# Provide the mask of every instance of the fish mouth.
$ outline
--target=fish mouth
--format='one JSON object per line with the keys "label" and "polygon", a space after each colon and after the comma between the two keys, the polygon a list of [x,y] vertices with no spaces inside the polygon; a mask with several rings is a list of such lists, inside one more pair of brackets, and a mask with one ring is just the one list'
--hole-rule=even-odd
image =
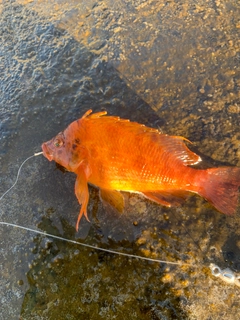
{"label": "fish mouth", "polygon": [[53,159],[53,155],[50,151],[46,144],[47,143],[43,143],[41,147],[43,152],[43,155],[50,161],[54,160]]}

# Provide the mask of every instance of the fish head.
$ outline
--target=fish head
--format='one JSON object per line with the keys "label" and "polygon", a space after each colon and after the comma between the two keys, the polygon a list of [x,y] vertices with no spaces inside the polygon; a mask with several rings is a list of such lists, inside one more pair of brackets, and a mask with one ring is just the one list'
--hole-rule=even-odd
{"label": "fish head", "polygon": [[57,134],[55,137],[48,141],[43,143],[42,146],[43,155],[50,161],[54,160],[57,163],[64,167],[69,171],[75,172],[79,166],[86,158],[86,150],[82,144],[79,135],[80,130],[77,121],[72,122],[65,130]]}

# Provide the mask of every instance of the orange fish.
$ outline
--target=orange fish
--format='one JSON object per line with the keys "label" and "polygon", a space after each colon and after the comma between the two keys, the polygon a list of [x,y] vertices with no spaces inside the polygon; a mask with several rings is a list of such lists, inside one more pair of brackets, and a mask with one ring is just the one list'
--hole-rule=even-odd
{"label": "orange fish", "polygon": [[87,208],[89,198],[88,183],[95,185],[100,189],[100,197],[115,207],[118,211],[122,211],[124,207],[124,199],[120,191],[125,191],[139,193],[151,200],[165,206],[178,205],[188,196],[190,192],[196,193],[208,200],[215,208],[226,214],[233,214],[238,204],[238,189],[240,185],[240,167],[226,167],[214,168],[203,170],[189,167],[201,161],[200,157],[188,149],[184,142],[188,140],[180,136],[169,136],[160,132],[156,129],[152,128],[114,116],[106,116],[106,111],[91,114],[93,110],[88,110],[83,117],[73,122],[63,131],[51,140],[42,144],[43,154],[49,161],[53,160],[64,167],[69,171],[76,173],[75,193],[81,207],[76,226],[77,231],[83,213],[88,221]]}

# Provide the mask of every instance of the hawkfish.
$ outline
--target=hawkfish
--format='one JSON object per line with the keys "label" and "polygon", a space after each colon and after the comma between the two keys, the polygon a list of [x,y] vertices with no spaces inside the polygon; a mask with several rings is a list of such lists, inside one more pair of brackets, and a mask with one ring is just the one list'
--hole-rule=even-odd
{"label": "hawkfish", "polygon": [[75,186],[75,193],[81,207],[76,224],[77,231],[83,214],[89,222],[87,211],[89,199],[88,183],[98,187],[100,192],[100,198],[115,207],[118,211],[122,212],[124,208],[124,197],[120,191],[139,193],[148,199],[167,207],[180,205],[191,193],[200,195],[213,205],[219,211],[228,215],[233,214],[236,210],[238,202],[238,191],[240,184],[240,167],[223,167],[204,169],[198,169],[191,167],[201,161],[200,157],[186,146],[187,139],[180,136],[172,136],[162,133],[158,130],[144,125],[114,116],[108,116],[106,111],[94,113],[89,109],[81,118],[73,122],[63,131],[59,133],[51,140],[42,144],[43,155],[50,161],[54,161],[77,175]]}

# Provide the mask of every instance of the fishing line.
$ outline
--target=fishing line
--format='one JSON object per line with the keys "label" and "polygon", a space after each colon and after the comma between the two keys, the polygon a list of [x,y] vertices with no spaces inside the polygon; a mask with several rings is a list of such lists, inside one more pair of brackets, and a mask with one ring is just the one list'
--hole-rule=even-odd
{"label": "fishing line", "polygon": [[[105,252],[121,256],[153,262],[161,263],[165,264],[181,266],[200,267],[196,264],[192,264],[181,261],[175,261],[175,262],[157,259],[140,256],[117,251],[103,248],[88,244],[83,243],[73,240],[51,234],[46,232],[33,229],[16,224],[0,221],[0,225],[11,226],[9,227],[14,227],[52,238],[70,243],[84,247]],[[223,270],[216,265],[211,263],[209,267],[212,272],[213,276],[221,278],[224,281],[230,284],[235,284],[240,287],[240,276],[228,268]],[[16,179],[12,186],[0,197],[0,202],[6,194],[12,189],[14,188],[18,181],[21,170],[24,164],[30,159],[36,156],[43,154],[43,152],[38,152],[29,157],[23,161],[18,170]],[[195,244],[196,245],[195,241],[193,241]]]}
{"label": "fishing line", "polygon": [[153,262],[176,265],[181,266],[195,266],[196,268],[196,265],[191,264],[182,262],[180,261],[174,262],[156,259],[140,256],[121,252],[113,250],[103,248],[94,246],[92,245],[83,243],[73,240],[62,237],[47,233],[46,232],[33,229],[19,225],[6,222],[1,222],[0,220],[0,224],[3,225],[10,226],[18,228],[32,232],[42,235],[67,242],[79,245],[85,247],[110,253],[128,257],[130,258],[134,258],[148,261]]}
{"label": "fishing line", "polygon": [[[121,252],[94,246],[89,244],[86,244],[62,237],[47,233],[46,232],[33,229],[19,225],[11,223],[5,222],[0,221],[1,226],[2,225],[14,227],[32,232],[49,237],[67,242],[79,245],[85,247],[110,253],[128,257],[130,258],[134,258],[148,261],[174,265],[183,266],[183,265],[188,266],[196,266],[191,264],[190,264],[179,261],[175,262],[167,261],[140,256]],[[36,156],[43,154],[43,152],[37,152],[39,153],[34,153],[34,154],[23,161],[18,170],[16,179],[12,186],[0,197],[0,202],[6,194],[12,189],[14,188],[18,181],[21,170],[24,164],[30,159]]]}
{"label": "fishing line", "polygon": [[18,181],[18,180],[20,173],[21,170],[24,164],[30,159],[36,156],[38,156],[44,153],[42,152],[37,152],[39,153],[34,153],[34,154],[23,161],[18,170],[16,179],[13,185],[4,193],[3,194],[0,198],[0,202],[6,194],[12,189],[14,188]]}

